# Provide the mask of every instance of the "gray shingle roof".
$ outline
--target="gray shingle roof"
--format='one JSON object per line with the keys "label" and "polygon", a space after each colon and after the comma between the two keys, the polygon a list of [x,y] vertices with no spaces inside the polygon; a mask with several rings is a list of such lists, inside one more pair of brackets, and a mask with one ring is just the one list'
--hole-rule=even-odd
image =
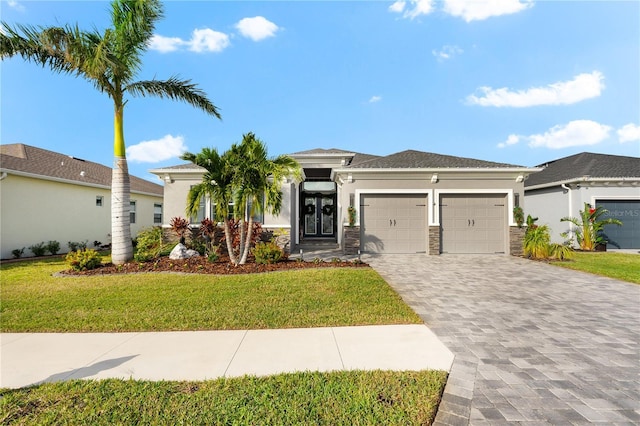
{"label": "gray shingle roof", "polygon": [[640,178],[640,158],[583,152],[578,154],[562,158],[546,163],[540,165],[537,167],[546,167],[542,171],[532,174],[525,182],[525,187],[533,186],[576,179],[581,179],[586,176],[593,178]]}
{"label": "gray shingle roof", "polygon": [[350,154],[354,152],[352,151],[347,151],[339,149],[334,148],[326,149],[317,148],[315,149],[308,150],[297,152],[290,154],[291,156],[302,155],[312,155],[333,154]]}
{"label": "gray shingle roof", "polygon": [[[112,169],[100,164],[28,145],[22,144],[0,145],[0,169],[9,172],[14,171],[39,176],[76,182],[91,185],[110,187]],[[162,186],[134,176],[130,176],[131,191],[151,194],[162,196],[164,191]]]}
{"label": "gray shingle roof", "polygon": [[364,162],[350,165],[348,168],[374,168],[378,169],[391,168],[502,168],[523,167],[521,166],[453,156],[430,153],[412,150],[408,150],[382,157],[378,157]]}

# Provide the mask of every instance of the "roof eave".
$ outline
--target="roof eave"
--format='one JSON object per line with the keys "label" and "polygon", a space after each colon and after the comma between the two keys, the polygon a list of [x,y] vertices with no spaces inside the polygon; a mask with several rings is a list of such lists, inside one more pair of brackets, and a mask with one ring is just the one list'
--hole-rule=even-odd
{"label": "roof eave", "polygon": [[594,182],[592,183],[601,182],[640,182],[640,177],[581,177],[577,178],[574,178],[557,181],[550,182],[529,186],[525,186],[525,190],[531,190],[540,189],[564,185],[576,184]]}

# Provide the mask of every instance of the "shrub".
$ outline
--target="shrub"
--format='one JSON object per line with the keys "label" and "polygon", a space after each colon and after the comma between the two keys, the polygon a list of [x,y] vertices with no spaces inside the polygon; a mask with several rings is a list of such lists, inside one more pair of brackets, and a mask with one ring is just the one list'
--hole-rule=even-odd
{"label": "shrub", "polygon": [[163,250],[162,233],[162,227],[153,227],[141,231],[137,236],[136,241],[137,239],[136,249],[134,255],[134,259],[139,262],[144,262],[149,261],[160,256]]}
{"label": "shrub", "polygon": [[67,254],[65,258],[66,261],[73,270],[78,271],[94,269],[98,267],[101,263],[101,256],[96,250],[92,249],[86,249],[81,250],[73,251]]}
{"label": "shrub", "polygon": [[544,225],[533,228],[529,228],[525,234],[523,244],[524,252],[525,256],[536,259],[545,259],[549,257],[550,241],[549,229],[547,225]]}
{"label": "shrub", "polygon": [[278,262],[283,259],[284,255],[284,251],[274,242],[259,242],[254,246],[253,251],[256,263],[261,264],[273,264]]}
{"label": "shrub", "polygon": [[220,257],[219,252],[219,247],[221,246],[215,245],[210,247],[207,255],[208,261],[212,263],[217,261]]}
{"label": "shrub", "polygon": [[[594,251],[597,245],[607,244],[607,240],[603,234],[604,225],[613,225],[622,226],[622,221],[612,218],[601,219],[599,218],[609,212],[602,207],[592,208],[589,203],[584,203],[584,209],[580,211],[580,217],[564,217],[559,220],[569,222],[575,226],[574,232],[579,248],[588,251]],[[567,237],[569,233],[563,233],[562,236]]]}
{"label": "shrub", "polygon": [[356,220],[356,212],[357,214],[355,207],[351,206],[349,206],[347,210],[348,214],[348,221],[349,227],[351,227],[355,226]]}
{"label": "shrub", "polygon": [[525,220],[524,217],[524,212],[522,208],[523,207],[518,206],[514,207],[513,212],[514,220],[520,229],[523,225]]}
{"label": "shrub", "polygon": [[43,242],[29,246],[29,248],[33,253],[36,257],[42,256],[45,254],[46,250],[46,246],[44,242]]}
{"label": "shrub", "polygon": [[86,240],[82,242],[76,242],[70,241],[68,242],[68,246],[70,251],[73,252],[80,250],[86,250],[88,241]]}
{"label": "shrub", "polygon": [[561,260],[567,260],[573,258],[573,251],[570,246],[556,243],[552,243],[549,248],[549,255],[552,259]]}
{"label": "shrub", "polygon": [[20,249],[16,249],[12,250],[12,254],[15,259],[17,259],[21,258],[24,253],[25,248],[24,247]]}
{"label": "shrub", "polygon": [[53,240],[48,242],[46,246],[46,250],[52,255],[56,255],[60,250],[60,243],[57,241]]}

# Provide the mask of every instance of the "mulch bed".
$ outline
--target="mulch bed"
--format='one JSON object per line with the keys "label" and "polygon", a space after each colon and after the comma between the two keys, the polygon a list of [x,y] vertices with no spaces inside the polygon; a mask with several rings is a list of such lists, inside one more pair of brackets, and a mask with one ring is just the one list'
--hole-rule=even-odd
{"label": "mulch bed", "polygon": [[228,256],[222,256],[215,262],[210,262],[203,256],[182,260],[172,260],[165,256],[149,262],[132,262],[121,265],[105,264],[93,270],[79,271],[67,270],[61,274],[66,275],[101,275],[152,272],[191,273],[224,275],[257,273],[327,267],[347,267],[356,268],[369,267],[366,263],[355,261],[324,261],[316,260],[310,261],[288,260],[282,261],[275,264],[257,264],[252,258],[244,265],[233,266],[229,261]]}

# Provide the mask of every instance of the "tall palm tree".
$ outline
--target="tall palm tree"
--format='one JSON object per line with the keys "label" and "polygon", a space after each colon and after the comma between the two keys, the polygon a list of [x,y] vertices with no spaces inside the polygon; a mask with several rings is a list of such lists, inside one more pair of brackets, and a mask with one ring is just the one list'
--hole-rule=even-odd
{"label": "tall palm tree", "polygon": [[201,183],[191,187],[188,194],[186,211],[189,216],[197,214],[202,199],[208,197],[215,206],[216,220],[223,222],[226,243],[231,262],[237,265],[237,259],[233,250],[229,217],[231,212],[230,205],[233,200],[232,186],[234,175],[233,165],[228,161],[228,154],[221,155],[214,149],[205,148],[197,154],[187,152],[180,157],[184,160],[188,161],[205,169]]}
{"label": "tall palm tree", "polygon": [[126,155],[123,121],[125,94],[135,97],[153,96],[183,101],[215,117],[220,118],[217,108],[207,97],[205,93],[189,80],[184,80],[174,76],[166,80],[133,81],[142,64],[142,57],[153,34],[156,22],[163,17],[163,9],[159,0],[113,0],[111,6],[111,27],[100,33],[96,30],[83,32],[77,26],[51,27],[36,27],[19,25],[13,28],[3,22],[0,34],[0,59],[6,59],[18,55],[27,61],[36,63],[60,73],[83,77],[92,83],[99,91],[107,94],[114,102],[114,165],[112,175],[112,261],[116,264],[124,263],[133,257],[129,217],[130,201],[130,183]]}
{"label": "tall palm tree", "polygon": [[284,178],[291,177],[299,181],[301,177],[300,165],[291,156],[281,155],[274,159],[268,157],[266,145],[251,132],[244,135],[241,143],[232,145],[230,152],[231,161],[237,173],[234,179],[234,204],[236,208],[236,213],[242,222],[247,221],[246,235],[244,235],[245,225],[241,222],[240,255],[239,264],[245,264],[250,250],[251,240],[253,229],[253,218],[255,214],[265,211],[278,215],[282,206],[282,193],[281,186]]}

